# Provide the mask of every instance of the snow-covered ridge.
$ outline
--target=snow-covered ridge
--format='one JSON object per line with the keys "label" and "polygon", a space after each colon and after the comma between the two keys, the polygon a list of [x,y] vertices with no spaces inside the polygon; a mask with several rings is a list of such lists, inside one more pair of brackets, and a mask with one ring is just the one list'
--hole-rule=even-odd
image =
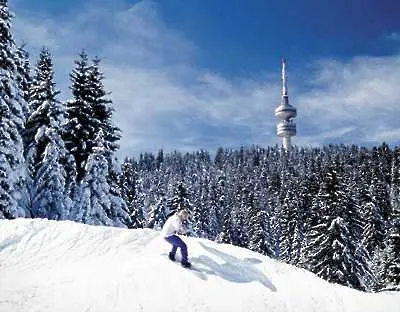
{"label": "snow-covered ridge", "polygon": [[45,312],[62,311],[93,311],[97,312],[126,311],[183,311],[223,311],[326,312],[400,312],[400,294],[395,292],[368,294],[341,286],[328,283],[309,272],[276,261],[248,250],[229,245],[217,244],[204,239],[185,238],[189,248],[189,256],[194,266],[193,270],[184,269],[177,263],[170,262],[166,257],[169,247],[154,230],[131,230],[108,227],[90,226],[67,221],[59,222],[37,219],[19,219],[15,220],[0,220],[0,312],[35,311]]}

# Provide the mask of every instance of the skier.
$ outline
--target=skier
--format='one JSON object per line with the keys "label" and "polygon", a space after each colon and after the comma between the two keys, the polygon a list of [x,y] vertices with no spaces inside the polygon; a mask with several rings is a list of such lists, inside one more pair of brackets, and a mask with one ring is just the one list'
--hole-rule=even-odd
{"label": "skier", "polygon": [[190,268],[191,264],[188,260],[188,254],[187,247],[185,243],[176,233],[182,234],[186,234],[188,232],[183,224],[184,220],[185,222],[188,218],[188,211],[183,209],[178,211],[168,218],[161,231],[161,235],[163,236],[166,241],[172,245],[172,249],[169,253],[169,259],[175,262],[175,255],[178,247],[179,248],[182,256],[181,262],[182,266],[187,267],[185,268]]}

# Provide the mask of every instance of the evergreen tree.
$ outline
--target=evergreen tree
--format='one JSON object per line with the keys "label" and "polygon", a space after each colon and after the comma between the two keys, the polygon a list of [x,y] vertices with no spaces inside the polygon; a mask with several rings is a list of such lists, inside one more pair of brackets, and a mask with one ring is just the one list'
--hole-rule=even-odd
{"label": "evergreen tree", "polygon": [[25,180],[26,176],[24,159],[23,154],[23,146],[22,133],[25,121],[24,110],[26,103],[17,78],[18,74],[16,61],[15,46],[11,32],[11,19],[12,15],[9,11],[7,0],[0,0],[0,76],[2,77],[0,83],[0,147],[1,151],[0,162],[0,218],[14,218],[18,217],[29,216],[29,211],[23,202],[25,192]]}
{"label": "evergreen tree", "polygon": [[122,175],[120,181],[122,196],[123,199],[127,205],[127,208],[132,222],[130,226],[132,228],[144,228],[144,219],[142,210],[141,206],[137,204],[137,174],[135,170],[134,161],[126,158],[122,166]]}
{"label": "evergreen tree", "polygon": [[[22,93],[23,100],[21,103],[21,107],[24,117],[25,123],[29,115],[29,105],[28,107],[30,90],[32,79],[30,69],[29,53],[25,50],[24,45],[17,47],[15,53],[15,60],[17,73],[16,74],[16,80],[19,87]],[[24,183],[23,189],[21,192],[21,200],[20,204],[27,209],[30,210],[29,193],[29,178],[27,175],[23,183]],[[21,133],[23,141],[24,139],[24,134],[23,129]]]}
{"label": "evergreen tree", "polygon": [[[65,210],[66,200],[60,194],[65,192],[65,171],[62,166],[65,161],[66,151],[62,138],[62,125],[64,118],[64,106],[56,99],[59,92],[55,90],[54,74],[51,56],[48,50],[44,48],[41,51],[35,70],[35,75],[31,85],[29,106],[31,113],[28,118],[24,135],[26,144],[25,153],[31,183],[29,187],[31,197],[32,213],[34,217],[51,218],[48,214],[52,215],[52,218],[63,218],[68,214]],[[52,191],[47,193],[46,189],[51,183],[53,177],[56,182]],[[55,211],[49,211],[50,207],[54,207]],[[43,206],[45,203],[49,203],[49,207]]]}
{"label": "evergreen tree", "polygon": [[354,234],[349,226],[349,218],[346,214],[346,204],[341,189],[337,173],[337,169],[331,168],[326,173],[325,179],[321,186],[319,193],[313,205],[313,211],[319,212],[320,219],[319,223],[312,227],[307,236],[308,243],[307,246],[306,267],[319,276],[329,281],[340,284],[363,290],[368,289],[365,280],[372,275],[368,263],[369,257],[367,252],[356,240]]}
{"label": "evergreen tree", "polygon": [[295,236],[296,230],[298,230],[300,221],[299,218],[299,207],[298,190],[296,184],[295,176],[288,172],[283,175],[282,180],[284,183],[281,189],[283,201],[282,202],[279,218],[281,221],[281,234],[282,236],[280,250],[280,259],[281,259],[289,263],[294,263],[295,254],[296,250],[292,250],[297,247],[296,240],[300,239]]}
{"label": "evergreen tree", "polygon": [[260,223],[261,221],[264,228],[264,236],[266,248],[266,254],[270,257],[274,257],[275,255],[273,248],[273,244],[272,237],[273,236],[271,224],[272,224],[271,219],[272,212],[269,210],[268,199],[269,201],[268,192],[268,168],[266,165],[266,157],[264,156],[262,160],[260,170],[261,170],[260,174],[256,173],[259,177],[259,183],[257,183],[256,188],[258,195],[258,204],[260,211],[261,216],[260,217]]}
{"label": "evergreen tree", "polygon": [[385,240],[385,246],[383,254],[384,264],[383,262],[382,279],[382,283],[385,288],[390,289],[400,290],[400,207],[396,201],[393,206],[392,213],[390,218],[389,229],[388,234]]}
{"label": "evergreen tree", "polygon": [[383,145],[376,149],[375,147],[372,151],[371,171],[371,175],[372,173],[369,190],[369,195],[371,199],[376,205],[379,209],[385,221],[389,220],[389,217],[391,212],[389,191],[390,175],[391,157],[388,146],[384,143]]}
{"label": "evergreen tree", "polygon": [[336,283],[352,287],[353,286],[349,280],[349,277],[353,275],[352,268],[352,256],[349,249],[345,247],[349,245],[349,230],[342,218],[337,217],[328,224],[324,223],[314,227],[308,237],[312,239],[310,246],[313,246],[314,252],[312,252],[308,260],[308,265],[311,270],[319,276],[330,282]]}
{"label": "evergreen tree", "polygon": [[380,290],[380,289],[384,288],[385,283],[384,278],[384,265],[386,261],[384,254],[384,250],[379,248],[376,248],[372,253],[371,255],[370,266],[374,274],[374,278],[367,280],[369,288],[369,290],[376,291]]}
{"label": "evergreen tree", "polygon": [[389,231],[386,241],[383,258],[384,260],[383,266],[382,283],[386,289],[395,290],[400,291],[400,220],[400,213],[396,222],[393,222],[393,224]]}
{"label": "evergreen tree", "polygon": [[297,196],[298,200],[297,205],[298,209],[297,218],[295,229],[292,249],[294,254],[292,258],[292,263],[297,265],[300,262],[303,255],[305,242],[306,233],[311,225],[312,216],[310,214],[310,210],[309,208],[312,204],[313,198],[317,196],[318,192],[318,187],[315,175],[312,175],[304,173],[303,174],[299,174],[305,178],[298,180],[299,188]]}
{"label": "evergreen tree", "polygon": [[[108,173],[106,176],[107,181],[110,187],[110,194],[111,208],[109,216],[115,223],[116,226],[125,227],[130,227],[132,223],[129,213],[128,207],[123,197],[121,188],[120,187],[120,180],[122,176],[120,169],[117,165],[117,161],[116,159],[109,162],[108,160],[108,167],[109,165]],[[107,155],[109,155],[109,150],[104,147],[104,155],[107,160]],[[102,133],[103,133],[101,128],[99,131]],[[112,166],[112,169],[109,167]]]}
{"label": "evergreen tree", "polygon": [[[44,151],[45,147],[44,146],[36,147],[36,136],[41,126],[51,127],[50,119],[53,119],[60,127],[64,119],[65,110],[62,104],[57,100],[57,96],[60,92],[55,89],[54,75],[52,58],[49,51],[45,48],[43,48],[40,53],[38,61],[35,70],[35,74],[31,83],[29,95],[29,109],[30,113],[26,125],[24,135],[27,159],[34,157],[39,157],[39,161],[35,161],[31,158],[29,165],[31,170],[34,170],[34,166],[40,161],[40,151]],[[59,133],[62,129],[58,129]]]}
{"label": "evergreen tree", "polygon": [[31,68],[29,58],[29,53],[25,49],[24,44],[16,49],[16,60],[17,72],[16,79],[19,86],[23,94],[24,102],[21,108],[22,108],[24,115],[25,119],[27,119],[29,115],[29,109],[28,104],[30,101],[30,92],[32,80],[31,73]]}
{"label": "evergreen tree", "polygon": [[[104,141],[105,155],[109,162],[109,172],[107,178],[110,188],[110,194],[114,199],[113,201],[115,204],[118,199],[123,197],[119,185],[118,180],[121,176],[118,171],[117,160],[113,158],[113,153],[118,150],[119,146],[117,143],[121,138],[120,129],[114,126],[112,122],[112,101],[107,98],[107,93],[105,90],[103,82],[104,78],[104,74],[100,70],[100,60],[97,56],[93,61],[89,71],[88,86],[88,90],[90,93],[90,102],[92,113],[94,132],[97,133],[102,130],[104,134]],[[129,213],[125,200],[123,200],[119,202],[120,207],[118,209],[127,210],[124,212]],[[124,223],[129,222],[126,220],[120,220]]]}
{"label": "evergreen tree", "polygon": [[395,220],[396,216],[399,217],[397,212],[399,212],[400,210],[400,147],[395,148],[395,149],[393,153],[393,157],[391,170],[391,174],[390,197],[391,213],[390,220],[393,221]]}
{"label": "evergreen tree", "polygon": [[385,222],[381,214],[379,207],[378,208],[374,202],[370,202],[363,205],[363,210],[366,211],[365,222],[363,236],[363,244],[371,254],[376,248],[381,248],[382,246],[385,235]]}
{"label": "evergreen tree", "polygon": [[198,237],[208,238],[211,231],[210,224],[211,214],[211,210],[209,206],[209,185],[210,183],[209,178],[204,167],[203,166],[203,170],[199,172],[201,173],[200,180],[198,184],[198,200],[193,206],[192,218],[194,234]]}
{"label": "evergreen tree", "polygon": [[109,218],[111,211],[110,188],[107,182],[106,178],[108,171],[108,165],[107,160],[104,154],[104,147],[102,146],[103,138],[102,130],[100,132],[97,139],[97,147],[93,147],[93,153],[90,154],[86,165],[85,171],[86,173],[81,184],[81,198],[82,200],[81,205],[82,221],[87,224],[100,225],[114,225],[113,220]]}
{"label": "evergreen tree", "polygon": [[174,190],[174,194],[173,197],[168,200],[168,206],[171,211],[177,211],[181,209],[187,209],[191,212],[189,209],[191,208],[191,204],[190,203],[188,190],[186,184],[182,181],[180,182],[179,182]]}
{"label": "evergreen tree", "polygon": [[233,235],[231,236],[232,244],[241,247],[247,248],[249,243],[248,230],[248,204],[247,200],[248,190],[245,185],[244,186],[242,181],[235,187],[234,200],[229,203],[232,205],[231,210],[232,223],[233,231],[232,229]]}
{"label": "evergreen tree", "polygon": [[90,102],[95,133],[102,129],[104,136],[104,145],[107,156],[111,159],[112,153],[118,150],[119,146],[117,143],[121,138],[120,129],[116,127],[112,124],[112,101],[107,98],[107,93],[105,90],[103,82],[104,78],[104,74],[99,70],[100,59],[96,57],[93,61],[89,71],[88,84],[87,90],[90,94]]}
{"label": "evergreen tree", "polygon": [[46,147],[43,153],[43,158],[40,166],[39,166],[35,176],[32,194],[33,194],[32,203],[32,216],[57,220],[65,220],[68,214],[66,209],[65,188],[65,171],[61,161],[65,158],[65,150],[63,142],[56,128],[49,127],[45,129],[43,136],[45,136],[47,141]]}
{"label": "evergreen tree", "polygon": [[153,205],[149,214],[149,220],[147,226],[147,227],[157,229],[161,229],[165,222],[167,218],[167,212],[168,210],[166,197],[162,194],[159,198],[158,202]]}
{"label": "evergreen tree", "polygon": [[67,215],[66,219],[71,220],[78,220],[76,216],[80,215],[79,209],[80,209],[79,205],[80,199],[79,186],[77,182],[77,173],[75,160],[74,156],[67,151],[66,156],[64,160],[65,180],[65,196]]}
{"label": "evergreen tree", "polygon": [[387,187],[375,167],[372,171],[372,177],[367,196],[367,200],[363,208],[365,221],[363,237],[364,243],[370,253],[377,248],[383,249],[383,243],[386,231],[387,224],[389,217],[387,214],[385,218],[385,211],[390,211],[389,204],[389,195],[387,191]]}
{"label": "evergreen tree", "polygon": [[88,62],[88,56],[83,50],[75,62],[76,66],[70,75],[72,93],[74,98],[66,103],[66,122],[64,130],[64,139],[67,150],[74,156],[76,167],[76,176],[78,183],[82,180],[85,174],[85,170],[86,162],[94,146],[94,139],[98,133],[96,127],[92,114],[93,114],[91,102],[93,90],[90,90],[89,76],[90,78],[91,67]]}
{"label": "evergreen tree", "polygon": [[210,209],[209,225],[210,227],[210,239],[217,240],[222,229],[223,211],[225,208],[225,191],[226,177],[223,175],[218,175],[213,173],[213,169],[210,167],[210,182],[211,186],[210,187],[209,200],[207,204]]}
{"label": "evergreen tree", "polygon": [[[67,148],[74,157],[76,165],[68,170],[73,175],[76,171],[76,181],[79,185],[86,173],[85,170],[88,159],[94,149],[101,148],[107,161],[108,172],[106,176],[107,182],[110,188],[108,192],[110,204],[110,208],[105,210],[109,219],[113,220],[117,226],[132,226],[127,204],[124,199],[119,181],[121,177],[116,161],[113,157],[113,153],[119,148],[116,142],[120,139],[120,130],[112,125],[111,119],[112,115],[111,101],[106,98],[107,93],[104,89],[103,81],[104,77],[99,68],[100,59],[96,58],[91,65],[89,63],[87,54],[83,51],[79,56],[80,58],[75,62],[76,66],[70,76],[73,99],[67,103],[66,117],[67,121],[64,131],[64,136]],[[101,147],[96,145],[96,135],[102,131],[103,138]],[[74,176],[69,177],[69,182],[74,183]],[[72,183],[71,188],[75,187]]]}
{"label": "evergreen tree", "polygon": [[266,234],[265,224],[266,214],[257,203],[254,197],[254,193],[250,190],[248,194],[247,202],[249,206],[248,208],[249,230],[249,243],[248,248],[259,253],[264,254],[269,254],[265,233]]}
{"label": "evergreen tree", "polygon": [[229,208],[229,206],[228,206],[223,209],[222,223],[222,228],[218,238],[218,243],[232,244],[232,233],[231,216],[231,212]]}

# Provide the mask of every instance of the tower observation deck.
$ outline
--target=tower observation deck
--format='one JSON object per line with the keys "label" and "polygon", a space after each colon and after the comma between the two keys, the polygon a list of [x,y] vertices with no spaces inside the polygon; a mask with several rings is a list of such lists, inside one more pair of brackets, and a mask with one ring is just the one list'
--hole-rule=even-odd
{"label": "tower observation deck", "polygon": [[289,150],[291,146],[291,137],[296,136],[296,125],[293,119],[297,116],[297,112],[296,108],[289,104],[286,68],[286,60],[282,58],[282,96],[280,105],[275,109],[275,116],[280,120],[277,125],[277,135],[283,138],[283,146],[285,150]]}

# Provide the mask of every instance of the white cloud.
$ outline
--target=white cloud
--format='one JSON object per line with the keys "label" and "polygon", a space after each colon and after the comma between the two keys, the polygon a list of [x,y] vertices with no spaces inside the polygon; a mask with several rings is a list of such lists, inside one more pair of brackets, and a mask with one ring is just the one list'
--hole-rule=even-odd
{"label": "white cloud", "polygon": [[150,1],[142,1],[130,7],[115,9],[109,5],[104,7],[94,6],[68,20],[59,21],[20,16],[16,25],[18,38],[31,38],[36,28],[47,35],[41,37],[41,41],[28,42],[32,50],[37,51],[43,44],[50,45],[54,52],[59,85],[66,97],[68,83],[67,76],[73,65],[73,60],[82,47],[92,55],[102,56],[107,89],[112,91],[112,97],[115,107],[115,122],[123,131],[123,138],[121,142],[121,154],[137,154],[142,151],[154,151],[160,148],[184,150],[200,148],[214,149],[220,146],[237,146],[241,144],[260,143],[269,143],[269,139],[278,140],[273,133],[267,138],[260,137],[260,133],[271,133],[274,128],[273,105],[279,98],[279,87],[266,88],[263,81],[253,81],[245,79],[234,80],[225,78],[219,74],[199,69],[193,65],[197,51],[196,46],[181,33],[164,24],[154,3]]}
{"label": "white cloud", "polygon": [[[52,37],[48,28],[43,24],[36,23],[30,20],[24,20],[24,24],[23,37],[27,39],[24,40],[31,46],[40,47],[46,42],[46,46],[53,50],[57,49],[57,39]],[[16,34],[17,38],[20,38],[19,34],[19,30],[17,27],[17,32]]]}
{"label": "white cloud", "polygon": [[[26,41],[35,54],[44,43],[54,51],[58,86],[63,92],[63,98],[68,97],[68,75],[73,66],[73,60],[83,47],[91,56],[99,55],[103,60],[107,89],[111,91],[115,107],[114,122],[123,130],[120,155],[137,155],[141,152],[149,151],[153,152],[159,149],[188,151],[203,148],[214,151],[218,146],[231,147],[252,144],[273,145],[280,141],[275,134],[276,119],[273,110],[280,100],[279,63],[275,74],[276,80],[225,77],[217,72],[199,68],[195,65],[196,55],[202,51],[181,32],[170,28],[163,21],[156,4],[150,1],[142,1],[128,8],[122,1],[115,1],[111,4],[106,2],[102,6],[87,5],[75,15],[69,15],[62,20],[42,19],[32,14],[16,17],[16,37]],[[291,101],[298,109],[298,137],[294,140],[294,144],[316,145],[333,142],[344,142],[350,144],[376,143],[385,137],[388,143],[399,143],[399,139],[400,89],[397,84],[400,79],[400,56],[374,58],[355,58],[347,63],[329,60],[315,62],[315,71],[306,75],[312,82],[312,89],[301,91],[290,81]]]}
{"label": "white cloud", "polygon": [[378,141],[379,142],[383,142],[383,141],[387,142],[391,142],[395,141],[400,142],[400,127],[393,128],[389,128],[384,126],[377,129],[374,131],[372,131],[371,135],[369,138],[370,141],[374,143]]}
{"label": "white cloud", "polygon": [[[383,57],[358,57],[348,62],[326,61],[318,63],[312,90],[302,94],[296,99],[302,121],[309,127],[313,127],[313,134],[323,139],[318,133],[330,132],[336,129],[351,127],[353,131],[337,136],[335,140],[353,144],[368,144],[372,143],[379,144],[378,138],[382,137],[379,133],[381,129],[394,129],[400,129],[399,117],[400,113],[400,89],[397,84],[400,79],[400,55]],[[399,139],[395,136],[386,136],[388,143],[399,144]],[[332,136],[326,136],[321,143],[325,143]]]}

